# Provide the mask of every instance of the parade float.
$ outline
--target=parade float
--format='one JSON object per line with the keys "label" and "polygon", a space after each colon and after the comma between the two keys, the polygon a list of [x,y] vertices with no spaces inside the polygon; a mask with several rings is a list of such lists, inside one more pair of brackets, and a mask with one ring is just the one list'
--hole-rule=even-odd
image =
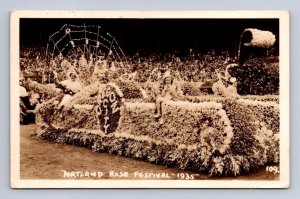
{"label": "parade float", "polygon": [[[223,93],[213,94],[206,93],[202,95],[193,96],[186,94],[175,100],[166,100],[162,105],[162,115],[164,122],[159,124],[158,119],[154,117],[156,108],[155,99],[147,96],[155,96],[155,92],[148,90],[133,80],[126,78],[114,69],[99,71],[101,80],[90,83],[87,77],[92,77],[96,67],[83,73],[86,77],[81,76],[85,81],[84,88],[73,96],[67,105],[62,110],[56,109],[63,96],[63,92],[51,84],[51,80],[46,84],[40,84],[34,81],[28,80],[27,87],[38,92],[43,92],[47,99],[36,107],[36,121],[38,128],[32,135],[37,138],[63,144],[70,144],[87,147],[96,152],[108,152],[115,155],[124,156],[180,169],[206,173],[210,176],[239,175],[256,170],[260,166],[272,163],[279,163],[279,94],[261,95],[227,95]],[[94,40],[85,37],[78,41],[82,41],[82,47],[80,51],[86,53],[86,58],[81,60],[83,68],[77,70],[87,70],[86,67],[91,67],[88,62],[91,46],[94,46],[93,53],[97,56],[99,51],[105,52],[104,59],[109,55],[113,56],[121,62],[126,62],[124,53],[117,44],[116,39],[107,33],[105,37],[100,35],[98,27],[98,35],[93,35],[98,38]],[[250,30],[252,39],[239,44],[245,46],[255,46],[261,48],[267,48],[273,45],[275,41],[271,32],[248,29],[243,32],[248,35]],[[50,60],[61,59],[53,56],[57,54],[74,60],[79,51],[77,40],[70,40],[64,48],[69,53],[64,55],[63,49],[58,49],[52,35],[49,40],[55,44],[52,51],[48,55]],[[66,38],[71,34],[74,28],[83,28],[68,25],[61,29]],[[236,64],[227,69],[233,78],[232,68],[242,67]],[[148,82],[147,87],[155,88],[156,82]],[[212,90],[220,90],[217,84]],[[240,81],[238,77],[233,81]],[[50,67],[62,67],[54,65]],[[123,68],[119,71],[127,71]],[[87,26],[83,26],[85,31]]]}

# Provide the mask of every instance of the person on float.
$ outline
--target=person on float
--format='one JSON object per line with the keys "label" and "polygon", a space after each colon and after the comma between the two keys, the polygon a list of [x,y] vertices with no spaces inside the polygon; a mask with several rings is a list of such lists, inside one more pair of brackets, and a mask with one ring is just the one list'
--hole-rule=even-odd
{"label": "person on float", "polygon": [[236,64],[230,64],[226,67],[225,74],[225,79],[227,80],[228,84],[227,88],[226,89],[226,96],[229,97],[235,97],[239,95],[237,92],[237,78],[231,76],[229,72],[229,70],[232,70],[230,69],[239,65]]}
{"label": "person on float", "polygon": [[220,71],[216,70],[217,78],[217,82],[214,83],[212,87],[212,89],[214,93],[214,95],[223,96],[225,96],[227,87],[226,88],[227,84],[227,83],[224,72],[223,71],[219,72]]}
{"label": "person on float", "polygon": [[173,83],[176,85],[177,89],[177,90],[181,91],[181,92],[183,96],[182,87],[184,83],[184,82],[179,71],[177,70],[172,74],[174,74]]}
{"label": "person on float", "polygon": [[40,98],[41,98],[39,93],[35,93],[34,91],[30,91],[29,94],[29,101],[31,106],[35,108],[39,103],[40,105]]}
{"label": "person on float", "polygon": [[218,77],[218,81],[215,83],[214,84],[212,88],[214,92],[215,95],[220,95],[226,97],[233,97],[238,96],[237,89],[237,80],[234,76],[233,78],[228,71],[228,69],[236,65],[228,65],[226,68],[225,72],[223,72],[217,73]]}
{"label": "person on float", "polygon": [[158,67],[155,67],[150,73],[150,74],[144,86],[146,92],[148,97],[149,98],[153,100],[154,100],[159,93],[160,93],[159,90],[160,83],[158,82],[160,81],[162,77],[161,76],[161,72],[160,72]]}
{"label": "person on float", "polygon": [[115,65],[114,61],[110,61],[109,64],[110,67],[108,69],[105,73],[105,76],[108,82],[111,82],[119,77],[118,70],[116,66]]}
{"label": "person on float", "polygon": [[54,71],[54,77],[56,85],[61,88],[63,89],[64,95],[63,99],[62,99],[57,108],[58,110],[62,110],[64,107],[64,106],[68,104],[72,96],[82,90],[82,85],[75,70],[70,68],[67,74],[67,79],[63,81],[60,82],[57,77],[57,73],[58,72]]}
{"label": "person on float", "polygon": [[159,124],[163,124],[164,122],[162,115],[162,103],[168,100],[173,100],[177,99],[183,95],[181,90],[179,89],[178,85],[174,83],[174,79],[171,75],[169,70],[167,71],[166,71],[163,77],[162,87],[162,91],[161,92],[156,98],[156,115],[153,117],[158,118],[160,118]]}
{"label": "person on float", "polygon": [[20,76],[19,84],[20,102],[20,122],[21,124],[25,124],[32,123],[34,116],[33,116],[31,111],[33,108],[33,107],[30,102],[30,99],[29,94],[24,86],[26,81],[22,74]]}
{"label": "person on float", "polygon": [[23,76],[20,76],[19,95],[20,93],[20,123],[23,124],[27,124],[27,119],[26,121],[27,114],[27,110],[28,110],[26,105],[27,103],[25,102],[29,101],[28,98],[28,94],[26,88],[22,86],[22,85],[24,81],[24,80]]}
{"label": "person on float", "polygon": [[227,87],[226,92],[227,90],[226,95],[228,97],[235,97],[239,96],[238,92],[237,91],[237,79],[234,77],[232,77],[228,80],[230,81],[230,85]]}
{"label": "person on float", "polygon": [[91,84],[100,81],[102,83],[107,83],[106,76],[107,71],[108,69],[108,65],[107,60],[103,60],[103,57],[98,56],[98,60],[96,61],[94,66],[94,70],[91,77],[89,81],[90,81]]}
{"label": "person on float", "polygon": [[94,65],[94,58],[92,53],[90,53],[88,63],[88,70],[90,71],[91,70],[93,65]]}

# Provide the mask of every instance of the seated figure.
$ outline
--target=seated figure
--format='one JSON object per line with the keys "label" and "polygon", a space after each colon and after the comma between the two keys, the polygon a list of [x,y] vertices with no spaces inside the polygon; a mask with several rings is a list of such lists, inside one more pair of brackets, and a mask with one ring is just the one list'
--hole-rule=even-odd
{"label": "seated figure", "polygon": [[70,68],[67,74],[67,79],[63,81],[60,82],[57,77],[57,73],[58,72],[54,71],[55,82],[58,87],[62,88],[64,93],[64,96],[57,108],[60,110],[70,101],[71,97],[82,89],[82,87],[81,83],[78,78],[78,76],[75,70]]}
{"label": "seated figure", "polygon": [[160,118],[160,119],[159,123],[163,125],[164,121],[162,117],[162,103],[167,100],[175,100],[182,96],[183,95],[181,90],[178,84],[175,82],[178,82],[173,80],[175,79],[171,76],[170,71],[166,71],[163,77],[162,90],[160,94],[156,96],[156,110],[157,112],[155,116],[156,118]]}

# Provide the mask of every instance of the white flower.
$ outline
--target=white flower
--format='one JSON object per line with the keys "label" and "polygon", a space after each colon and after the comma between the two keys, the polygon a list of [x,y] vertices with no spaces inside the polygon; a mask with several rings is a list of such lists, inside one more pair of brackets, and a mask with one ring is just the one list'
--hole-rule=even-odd
{"label": "white flower", "polygon": [[233,83],[237,81],[238,80],[234,77],[231,77],[230,80],[231,83]]}

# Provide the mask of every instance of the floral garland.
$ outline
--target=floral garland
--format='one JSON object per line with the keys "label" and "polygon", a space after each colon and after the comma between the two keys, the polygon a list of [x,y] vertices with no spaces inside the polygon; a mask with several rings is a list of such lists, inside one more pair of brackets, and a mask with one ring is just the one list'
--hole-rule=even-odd
{"label": "floral garland", "polygon": [[238,103],[239,102],[243,104],[256,107],[257,106],[269,107],[273,107],[275,111],[278,111],[279,113],[279,104],[275,102],[269,101],[261,101],[246,99],[238,99]]}
{"label": "floral garland", "polygon": [[175,107],[181,108],[185,108],[187,110],[192,111],[190,110],[201,109],[221,109],[223,104],[215,102],[214,101],[208,102],[197,103],[193,103],[186,101],[178,101],[168,100],[164,102],[165,105]]}
{"label": "floral garland", "polygon": [[240,96],[239,98],[242,99],[246,99],[256,101],[271,102],[277,102],[275,103],[279,104],[279,95],[265,95],[261,96],[253,95],[248,95],[244,96]]}
{"label": "floral garland", "polygon": [[231,126],[231,122],[228,117],[225,111],[226,110],[220,109],[218,112],[218,114],[222,117],[219,119],[223,122],[224,126],[224,131],[226,134],[227,135],[224,141],[224,143],[222,147],[219,151],[222,153],[223,153],[228,149],[229,149],[232,137],[234,136],[233,129]]}
{"label": "floral garland", "polygon": [[136,102],[125,102],[124,104],[127,109],[143,109],[141,108],[145,109],[154,110],[156,106],[155,105],[154,103],[137,102]]}

